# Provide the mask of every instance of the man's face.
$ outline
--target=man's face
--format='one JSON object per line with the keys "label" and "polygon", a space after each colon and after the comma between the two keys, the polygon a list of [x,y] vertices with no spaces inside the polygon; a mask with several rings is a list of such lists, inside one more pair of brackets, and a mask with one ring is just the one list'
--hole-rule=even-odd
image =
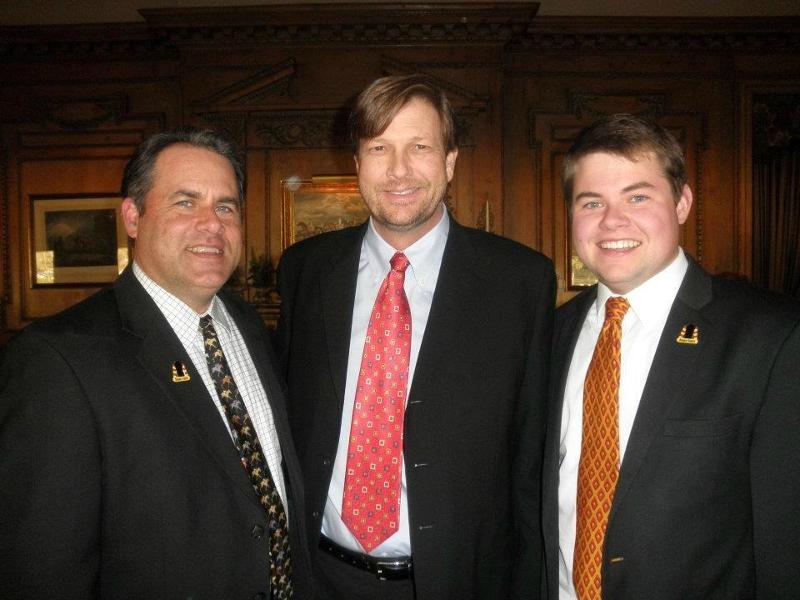
{"label": "man's face", "polygon": [[376,229],[383,238],[399,251],[416,241],[435,226],[441,214],[441,204],[446,196],[447,183],[452,179],[458,150],[447,153],[443,145],[440,117],[434,107],[426,101],[413,97],[397,114],[383,133],[373,139],[362,140],[355,158],[361,193],[370,212]]}
{"label": "man's face", "polygon": [[665,268],[677,256],[679,241],[679,228],[688,217],[692,202],[690,187],[684,186],[681,196],[676,203],[662,168],[653,155],[645,153],[635,161],[616,155],[600,152],[587,155],[577,161],[574,179],[572,205],[572,238],[576,252],[585,265],[616,294],[626,294]]}
{"label": "man's face", "polygon": [[239,263],[242,243],[241,218],[236,178],[232,167],[227,159],[209,150],[181,144],[169,146],[159,154],[154,166],[152,187],[145,199],[145,209],[141,215],[130,197],[123,201],[123,217],[128,235],[136,239],[135,256],[137,263],[150,278],[199,313],[205,312],[214,295],[228,279]]}

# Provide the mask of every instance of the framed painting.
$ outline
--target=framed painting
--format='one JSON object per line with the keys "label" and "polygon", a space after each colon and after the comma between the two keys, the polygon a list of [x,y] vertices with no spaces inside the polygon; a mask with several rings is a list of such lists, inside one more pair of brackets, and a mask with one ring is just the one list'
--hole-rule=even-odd
{"label": "framed painting", "polygon": [[68,285],[101,285],[114,281],[128,263],[129,255],[127,236],[121,217],[121,197],[62,196],[58,197],[31,197],[32,218],[31,253],[33,260],[33,283],[37,286]]}
{"label": "framed painting", "polygon": [[574,290],[579,290],[594,285],[598,281],[595,275],[585,266],[577,255],[573,251],[570,256],[569,289]]}
{"label": "framed painting", "polygon": [[569,262],[568,267],[568,290],[581,290],[596,284],[598,280],[594,273],[587,268],[575,252],[572,240],[571,229],[568,222],[566,239],[567,238]]}
{"label": "framed painting", "polygon": [[324,232],[337,230],[360,224],[368,218],[368,212],[363,202],[355,176],[317,177],[308,180],[299,180],[295,178],[289,178],[282,181],[283,197],[283,247]]}

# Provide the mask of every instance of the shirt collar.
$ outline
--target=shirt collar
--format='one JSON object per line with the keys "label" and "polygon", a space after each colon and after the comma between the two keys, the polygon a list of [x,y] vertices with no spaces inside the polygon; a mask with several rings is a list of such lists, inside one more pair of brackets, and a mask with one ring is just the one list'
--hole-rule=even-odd
{"label": "shirt collar", "polygon": [[[407,273],[411,273],[415,280],[423,289],[427,289],[432,281],[435,285],[450,228],[450,218],[445,207],[441,218],[434,228],[403,251],[409,262]],[[367,260],[367,267],[374,278],[381,281],[389,270],[389,260],[398,251],[381,237],[374,227],[372,217],[369,224],[364,240],[365,253]]]}
{"label": "shirt collar", "polygon": [[[624,295],[630,305],[630,311],[646,326],[651,323],[661,324],[665,315],[669,312],[688,268],[688,261],[682,249],[678,247],[678,253],[675,259],[666,267],[636,288]],[[595,319],[602,323],[605,318],[605,304],[608,298],[616,295],[604,283],[599,283],[594,308]]]}
{"label": "shirt collar", "polygon": [[154,301],[159,309],[165,316],[175,332],[181,340],[190,339],[196,334],[200,317],[210,313],[215,323],[215,327],[219,325],[229,331],[230,326],[224,305],[215,294],[208,309],[204,314],[199,314],[177,297],[166,290],[149,277],[134,259],[133,264],[133,273]]}

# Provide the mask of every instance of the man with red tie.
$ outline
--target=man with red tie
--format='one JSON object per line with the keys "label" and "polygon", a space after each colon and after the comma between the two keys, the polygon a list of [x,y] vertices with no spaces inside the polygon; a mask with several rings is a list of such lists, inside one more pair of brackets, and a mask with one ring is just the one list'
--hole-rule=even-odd
{"label": "man with red tie", "polygon": [[679,247],[680,231],[693,206],[681,149],[673,136],[656,124],[628,115],[617,115],[600,120],[580,133],[564,161],[564,189],[571,217],[572,238],[577,254],[600,282],[557,310],[550,401],[544,464],[543,499],[547,594],[553,600],[642,600],[800,598],[796,566],[800,545],[800,521],[795,515],[800,499],[800,362],[800,307],[792,300],[709,275]]}
{"label": "man with red tie", "polygon": [[282,305],[276,341],[286,365],[290,419],[306,481],[309,531],[319,549],[315,557],[319,598],[338,600],[410,599],[427,600],[472,600],[539,596],[541,566],[539,483],[554,281],[551,263],[538,253],[509,240],[458,225],[444,205],[458,154],[453,114],[447,98],[428,76],[413,75],[379,78],[360,94],[350,120],[359,188],[371,217],[363,225],[306,239],[285,251],[278,270]]}

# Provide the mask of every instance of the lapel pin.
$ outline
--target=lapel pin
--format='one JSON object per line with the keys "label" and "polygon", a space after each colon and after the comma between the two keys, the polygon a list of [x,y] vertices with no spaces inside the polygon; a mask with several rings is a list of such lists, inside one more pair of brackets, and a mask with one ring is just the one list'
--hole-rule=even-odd
{"label": "lapel pin", "polygon": [[682,327],[679,335],[676,339],[677,343],[695,345],[699,343],[699,328],[693,324],[687,324]]}
{"label": "lapel pin", "polygon": [[180,361],[175,361],[172,365],[172,383],[180,383],[190,381],[190,376],[184,364]]}

